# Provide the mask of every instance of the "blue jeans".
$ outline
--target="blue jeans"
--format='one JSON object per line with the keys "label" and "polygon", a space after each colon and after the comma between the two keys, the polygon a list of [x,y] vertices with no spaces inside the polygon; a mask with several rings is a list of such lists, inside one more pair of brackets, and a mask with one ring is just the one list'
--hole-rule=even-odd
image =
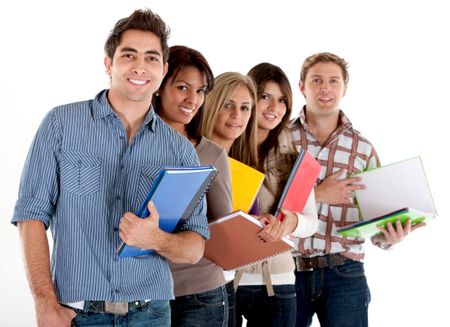
{"label": "blue jeans", "polygon": [[107,327],[113,326],[116,327],[144,327],[148,326],[165,327],[170,327],[170,308],[169,301],[165,300],[153,300],[140,307],[132,310],[125,315],[117,315],[101,312],[88,312],[76,309],[77,316],[72,321],[72,326],[84,326]]}
{"label": "blue jeans", "polygon": [[236,325],[236,307],[235,309],[236,301],[236,295],[234,287],[234,280],[232,280],[225,285],[228,299],[228,327],[235,327]]}
{"label": "blue jeans", "polygon": [[368,307],[370,300],[370,293],[365,276],[363,264],[359,262],[351,260],[347,260],[343,265],[309,271],[296,272],[297,314],[296,326],[306,327],[311,325],[313,316],[316,313],[322,327],[364,327],[368,326]]}
{"label": "blue jeans", "polygon": [[265,285],[255,285],[253,286],[238,286],[236,294],[236,317],[237,325],[241,326],[243,321],[242,316],[246,318],[248,327],[257,326],[272,326],[289,327],[295,325],[296,311],[296,297],[294,285],[273,285],[275,295],[268,297]]}
{"label": "blue jeans", "polygon": [[170,302],[172,319],[172,326],[209,326],[226,327],[228,323],[228,301],[225,286],[222,286],[206,292],[183,296],[178,297]]}

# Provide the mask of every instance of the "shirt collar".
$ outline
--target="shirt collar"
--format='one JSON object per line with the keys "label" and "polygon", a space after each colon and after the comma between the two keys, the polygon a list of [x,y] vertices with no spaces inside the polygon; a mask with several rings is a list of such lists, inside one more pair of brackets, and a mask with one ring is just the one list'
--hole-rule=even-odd
{"label": "shirt collar", "polygon": [[[339,124],[338,128],[344,129],[347,130],[353,130],[353,127],[351,122],[347,116],[346,116],[342,110],[340,110],[339,113]],[[306,122],[306,105],[304,105],[299,114],[298,119],[300,123],[304,128],[308,128],[308,126]]]}
{"label": "shirt collar", "polygon": [[[103,90],[94,97],[93,104],[92,111],[94,119],[102,119],[110,115],[117,117],[116,113],[113,110],[107,98],[108,90]],[[152,105],[151,105],[148,111],[144,120],[143,124],[148,126],[151,131],[154,131],[156,120],[156,115]]]}

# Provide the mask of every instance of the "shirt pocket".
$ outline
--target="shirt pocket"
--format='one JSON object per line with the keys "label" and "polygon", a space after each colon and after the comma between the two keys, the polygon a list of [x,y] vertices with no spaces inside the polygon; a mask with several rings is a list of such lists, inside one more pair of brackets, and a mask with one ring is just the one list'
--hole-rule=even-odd
{"label": "shirt pocket", "polygon": [[87,153],[71,151],[62,151],[61,155],[60,170],[60,175],[61,191],[80,196],[85,195],[91,195],[96,193],[100,190],[101,166],[102,162],[101,158]]}
{"label": "shirt pocket", "polygon": [[137,198],[136,198],[139,208],[143,202],[146,198],[155,181],[158,176],[162,166],[158,165],[152,165],[146,164],[141,167],[140,178],[137,193]]}

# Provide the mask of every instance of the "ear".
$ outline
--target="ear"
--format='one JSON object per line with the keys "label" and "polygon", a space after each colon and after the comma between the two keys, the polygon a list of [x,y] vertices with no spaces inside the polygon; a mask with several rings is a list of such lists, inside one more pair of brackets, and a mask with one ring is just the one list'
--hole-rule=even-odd
{"label": "ear", "polygon": [[304,91],[305,91],[305,85],[301,80],[299,83],[299,87],[300,91],[305,98],[306,98]]}
{"label": "ear", "polygon": [[164,65],[162,78],[163,80],[168,71],[168,63],[167,63],[165,64]]}
{"label": "ear", "polygon": [[344,87],[342,96],[343,98],[346,94],[348,84],[345,84]]}
{"label": "ear", "polygon": [[104,64],[106,69],[106,72],[109,77],[111,77],[111,73],[112,61],[110,57],[109,56],[105,56],[104,60]]}

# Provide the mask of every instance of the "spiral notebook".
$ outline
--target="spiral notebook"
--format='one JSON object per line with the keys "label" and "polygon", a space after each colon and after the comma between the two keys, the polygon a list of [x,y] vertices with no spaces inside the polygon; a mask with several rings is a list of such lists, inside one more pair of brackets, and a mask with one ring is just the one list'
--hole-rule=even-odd
{"label": "spiral notebook", "polygon": [[[151,199],[158,211],[159,217],[159,227],[166,232],[172,232],[176,230],[177,226],[181,225],[187,220],[209,189],[217,172],[215,166],[196,166],[194,167],[164,167],[159,174],[152,186],[146,198],[143,202],[140,208],[136,211],[136,215],[143,218],[148,216],[149,212],[147,206]],[[150,249],[142,249],[126,245],[123,241],[116,253],[121,258],[129,257],[153,253],[154,251]]]}
{"label": "spiral notebook", "polygon": [[208,259],[220,266],[225,270],[231,270],[240,269],[245,267],[262,261],[285,252],[292,251],[295,247],[294,242],[286,238],[278,241],[270,242],[264,242],[258,236],[263,226],[258,220],[240,210],[238,210],[209,224],[210,230],[210,239],[206,241],[204,256]]}

